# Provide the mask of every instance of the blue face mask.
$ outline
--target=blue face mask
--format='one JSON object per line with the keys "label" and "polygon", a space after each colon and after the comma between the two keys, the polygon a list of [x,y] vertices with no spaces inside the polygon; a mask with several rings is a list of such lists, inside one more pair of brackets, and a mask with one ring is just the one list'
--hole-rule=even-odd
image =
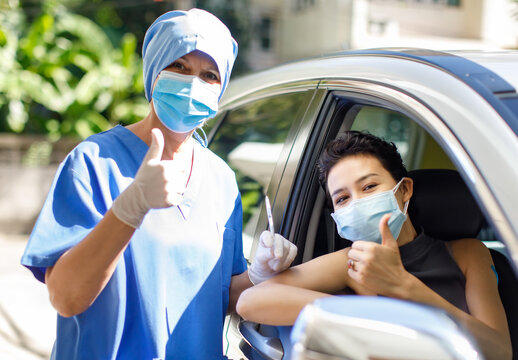
{"label": "blue face mask", "polygon": [[152,94],[152,98],[155,111],[158,117],[165,126],[171,130],[178,133],[186,133],[202,125],[206,120],[215,116],[218,110],[218,99],[221,89],[219,84],[210,84],[193,75],[185,75],[167,71],[162,71],[159,76]]}
{"label": "blue face mask", "polygon": [[338,232],[341,237],[352,241],[356,241],[360,240],[381,243],[381,235],[379,231],[379,223],[384,214],[390,213],[391,215],[388,225],[395,239],[397,240],[403,224],[407,218],[406,214],[409,202],[408,200],[404,206],[404,213],[400,209],[395,194],[403,180],[403,178],[393,189],[356,200],[351,201],[347,206],[339,209],[331,215],[336,223]]}

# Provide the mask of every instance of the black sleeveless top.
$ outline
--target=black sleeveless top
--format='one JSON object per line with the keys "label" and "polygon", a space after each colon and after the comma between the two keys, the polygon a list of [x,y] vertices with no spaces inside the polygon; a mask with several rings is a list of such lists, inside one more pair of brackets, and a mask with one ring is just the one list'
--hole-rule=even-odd
{"label": "black sleeveless top", "polygon": [[449,251],[445,242],[431,237],[421,232],[414,240],[400,247],[399,248],[403,265],[407,271],[415,276],[419,279],[426,285],[452,304],[469,314],[465,293],[465,286],[466,280],[464,275]]}

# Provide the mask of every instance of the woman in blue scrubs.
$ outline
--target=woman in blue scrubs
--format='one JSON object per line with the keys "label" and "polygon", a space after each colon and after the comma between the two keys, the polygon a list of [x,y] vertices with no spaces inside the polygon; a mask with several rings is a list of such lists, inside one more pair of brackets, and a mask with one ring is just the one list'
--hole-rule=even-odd
{"label": "woman in blue scrubs", "polygon": [[172,11],[161,16],[148,28],[143,45],[144,77],[146,96],[150,103],[150,112],[146,118],[127,127],[117,126],[110,130],[90,137],[78,145],[61,164],[21,261],[48,287],[51,302],[58,312],[57,337],[51,359],[223,359],[222,336],[225,313],[234,311],[236,301],[243,290],[272,276],[290,265],[295,256],[296,247],[278,234],[262,233],[255,259],[248,270],[242,249],[242,215],[241,200],[234,173],[221,159],[193,138],[194,131],[216,114],[219,100],[227,85],[237,52],[237,44],[224,24],[211,14],[199,9]]}

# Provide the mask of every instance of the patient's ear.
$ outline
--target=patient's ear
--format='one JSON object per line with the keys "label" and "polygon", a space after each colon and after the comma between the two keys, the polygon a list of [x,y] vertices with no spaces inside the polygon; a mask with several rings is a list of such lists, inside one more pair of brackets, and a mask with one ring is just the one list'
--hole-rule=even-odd
{"label": "patient's ear", "polygon": [[406,202],[412,197],[413,193],[413,179],[409,177],[404,177],[400,187],[403,197],[403,202]]}

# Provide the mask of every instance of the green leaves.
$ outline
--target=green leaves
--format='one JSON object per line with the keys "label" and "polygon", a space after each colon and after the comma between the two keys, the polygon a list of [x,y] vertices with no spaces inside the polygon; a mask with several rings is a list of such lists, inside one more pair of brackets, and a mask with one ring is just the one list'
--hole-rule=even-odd
{"label": "green leaves", "polygon": [[142,64],[140,57],[136,54],[137,40],[133,34],[123,34],[119,44],[114,45],[101,27],[86,17],[69,12],[61,6],[46,6],[47,10],[29,24],[18,7],[3,9],[0,15],[0,92],[0,130],[21,133],[46,133],[55,139],[65,135],[85,137],[97,132],[105,130],[118,123],[129,123],[137,121],[147,115],[148,105],[143,97]]}

